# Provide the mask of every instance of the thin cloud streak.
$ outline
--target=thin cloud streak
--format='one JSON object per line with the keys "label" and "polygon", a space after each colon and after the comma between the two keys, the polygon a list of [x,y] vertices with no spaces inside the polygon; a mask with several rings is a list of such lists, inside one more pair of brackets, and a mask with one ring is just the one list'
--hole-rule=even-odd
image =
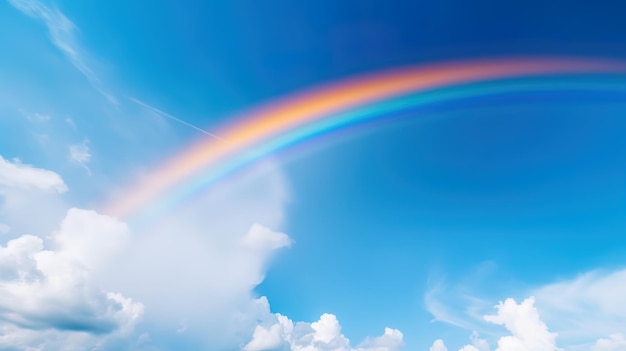
{"label": "thin cloud streak", "polygon": [[183,120],[174,116],[154,107],[143,102],[137,99],[132,97],[127,97],[132,101],[149,110],[155,113],[168,118],[193,129],[208,136],[220,141],[224,141],[226,140],[217,135],[209,132],[197,126]]}

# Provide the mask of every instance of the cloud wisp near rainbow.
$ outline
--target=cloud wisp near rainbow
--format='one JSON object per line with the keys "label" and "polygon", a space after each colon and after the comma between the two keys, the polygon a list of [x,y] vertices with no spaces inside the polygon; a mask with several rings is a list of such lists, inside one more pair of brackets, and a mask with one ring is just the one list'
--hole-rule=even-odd
{"label": "cloud wisp near rainbow", "polygon": [[[105,213],[125,219],[141,218],[145,220],[165,212],[201,190],[234,172],[288,146],[324,133],[364,121],[385,116],[396,111],[433,102],[441,102],[518,90],[541,89],[541,85],[510,82],[520,78],[607,75],[623,75],[626,71],[626,64],[611,61],[576,59],[536,58],[516,58],[512,59],[493,59],[429,65],[418,67],[404,68],[361,76],[322,86],[278,100],[242,115],[216,132],[221,140],[208,137],[197,142],[156,168],[149,177],[141,179],[121,195],[113,199],[104,208]],[[544,89],[555,89],[554,85],[546,84]],[[558,88],[568,88],[562,84]]]}

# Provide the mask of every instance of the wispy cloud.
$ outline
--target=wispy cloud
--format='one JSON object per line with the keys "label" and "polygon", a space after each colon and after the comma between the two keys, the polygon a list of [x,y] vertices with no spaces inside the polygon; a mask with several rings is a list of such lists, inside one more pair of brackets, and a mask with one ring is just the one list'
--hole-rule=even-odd
{"label": "wispy cloud", "polygon": [[77,130],[78,130],[77,126],[73,119],[71,117],[67,117],[65,120],[65,121],[72,129]]}
{"label": "wispy cloud", "polygon": [[547,321],[557,329],[563,337],[575,339],[580,338],[595,338],[623,331],[626,324],[626,305],[623,300],[626,295],[626,269],[611,271],[596,271],[588,272],[570,280],[561,281],[535,289],[532,293],[536,296],[538,306],[545,315]]}
{"label": "wispy cloud", "polygon": [[26,117],[29,121],[38,122],[46,122],[51,120],[51,116],[44,114],[36,113],[32,113],[34,114],[26,115]]}
{"label": "wispy cloud", "polygon": [[[40,21],[46,26],[49,32],[51,41],[66,57],[78,71],[82,73],[93,87],[110,102],[116,106],[119,106],[119,102],[115,94],[105,88],[100,78],[88,64],[84,50],[79,45],[75,35],[79,28],[61,12],[57,8],[48,6],[37,0],[8,0],[9,3],[24,14]],[[159,115],[179,123],[217,140],[223,141],[224,139],[193,124],[174,116],[130,96],[130,100],[148,110]],[[48,116],[36,114],[29,117],[42,121]],[[71,118],[66,118],[66,122],[75,129],[77,127]]]}
{"label": "wispy cloud", "polygon": [[487,301],[478,298],[465,293],[463,288],[457,285],[449,286],[443,278],[437,278],[429,277],[428,288],[424,295],[424,307],[433,317],[432,322],[440,322],[452,325],[461,328],[469,330],[481,330],[485,332],[484,328],[481,328],[483,312],[485,306],[491,307]]}
{"label": "wispy cloud", "polygon": [[87,165],[90,161],[92,156],[89,146],[89,140],[85,139],[82,143],[70,145],[69,150],[69,156],[72,161],[80,165],[86,170],[88,174],[92,173]]}
{"label": "wispy cloud", "polygon": [[75,68],[83,74],[94,88],[104,96],[107,100],[116,105],[118,104],[117,99],[109,92],[104,88],[102,82],[99,78],[86,62],[84,55],[76,40],[75,33],[78,29],[73,22],[68,19],[65,15],[56,8],[52,8],[45,5],[38,1],[32,0],[8,0],[10,4],[23,13],[40,21],[46,26],[49,32],[52,43],[65,55]]}

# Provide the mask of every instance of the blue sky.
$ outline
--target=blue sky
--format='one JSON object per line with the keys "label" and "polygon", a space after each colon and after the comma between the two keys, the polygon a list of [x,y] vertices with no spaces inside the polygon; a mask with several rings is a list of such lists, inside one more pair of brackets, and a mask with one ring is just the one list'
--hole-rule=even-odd
{"label": "blue sky", "polygon": [[317,84],[387,68],[455,59],[520,55],[556,55],[626,59],[626,4],[607,0],[604,4],[564,1],[409,1],[223,2],[125,1],[90,2],[10,0],[0,2],[0,130],[0,350],[120,350],[228,350],[357,351],[442,350],[485,351],[623,350],[626,346],[626,307],[625,230],[626,87],[609,93],[518,94],[433,106],[307,142],[283,154],[271,155],[253,170],[208,190],[184,208],[174,209],[150,228],[138,228],[99,212],[102,202],[121,195],[129,184],[206,134],[154,110],[160,110],[210,132],[252,106]]}

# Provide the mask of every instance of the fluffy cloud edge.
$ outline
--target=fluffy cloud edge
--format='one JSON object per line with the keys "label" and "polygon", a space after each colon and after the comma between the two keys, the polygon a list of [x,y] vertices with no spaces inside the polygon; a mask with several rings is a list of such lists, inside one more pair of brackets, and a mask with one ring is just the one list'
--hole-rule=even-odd
{"label": "fluffy cloud edge", "polygon": [[342,328],[335,315],[328,313],[323,313],[317,321],[311,323],[303,322],[294,323],[291,319],[280,314],[274,314],[275,322],[265,326],[257,324],[250,341],[241,350],[246,351],[261,351],[280,350],[303,351],[399,351],[404,345],[403,334],[399,330],[386,327],[382,335],[374,338],[367,338],[356,347],[352,347],[349,339],[342,334]]}
{"label": "fluffy cloud edge", "polygon": [[22,189],[35,189],[43,191],[58,193],[63,193],[69,189],[60,175],[52,171],[36,167],[22,163],[19,159],[7,160],[0,155],[0,186]]}
{"label": "fluffy cloud edge", "polygon": [[[69,210],[59,229],[49,237],[49,246],[38,236],[25,235],[9,240],[5,246],[0,246],[0,329],[4,333],[0,340],[0,347],[5,350],[34,348],[38,350],[52,350],[56,349],[81,350],[87,345],[98,346],[110,339],[132,334],[134,327],[143,317],[144,305],[116,292],[102,290],[93,278],[93,270],[104,264],[106,259],[113,257],[123,244],[128,232],[126,225],[112,218],[90,211],[73,208]],[[87,247],[84,242],[92,242]]]}

